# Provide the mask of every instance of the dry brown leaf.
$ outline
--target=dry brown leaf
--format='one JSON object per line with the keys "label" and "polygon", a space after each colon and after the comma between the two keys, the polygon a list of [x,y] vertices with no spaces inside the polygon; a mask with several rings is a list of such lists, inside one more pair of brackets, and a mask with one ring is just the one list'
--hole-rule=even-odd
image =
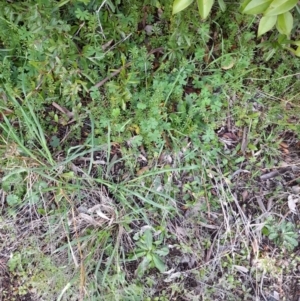
{"label": "dry brown leaf", "polygon": [[149,166],[146,166],[137,171],[137,174],[136,172],[137,176],[138,176],[142,175],[149,170]]}
{"label": "dry brown leaf", "polygon": [[289,154],[289,150],[286,148],[284,148],[282,149],[283,153],[288,154]]}
{"label": "dry brown leaf", "polygon": [[280,145],[280,147],[284,148],[288,148],[289,147],[288,144],[284,143],[286,142],[282,142],[278,145]]}
{"label": "dry brown leaf", "polygon": [[79,213],[78,217],[82,219],[88,223],[94,226],[96,226],[100,224],[97,221],[87,214],[83,213]]}
{"label": "dry brown leaf", "polygon": [[228,65],[222,65],[221,69],[222,68],[224,70],[228,70],[232,68],[234,66],[235,62],[233,59]]}
{"label": "dry brown leaf", "polygon": [[241,150],[244,155],[247,149],[248,141],[248,128],[246,127],[244,127],[242,141],[241,146]]}
{"label": "dry brown leaf", "polygon": [[99,209],[97,210],[96,211],[97,215],[102,218],[106,220],[109,220],[110,222],[110,218],[109,218]]}
{"label": "dry brown leaf", "polygon": [[212,225],[204,223],[200,221],[199,220],[198,224],[203,227],[210,229],[219,229],[219,226]]}
{"label": "dry brown leaf", "polygon": [[257,196],[256,199],[258,204],[260,208],[263,213],[267,212],[267,211],[261,197],[259,196]]}
{"label": "dry brown leaf", "polygon": [[103,51],[106,51],[113,42],[113,40],[109,40],[109,41],[101,46]]}
{"label": "dry brown leaf", "polygon": [[248,198],[248,196],[249,194],[247,190],[244,190],[242,193],[242,197],[244,203]]}
{"label": "dry brown leaf", "polygon": [[298,201],[298,199],[293,197],[294,196],[290,195],[288,197],[288,206],[291,211],[291,212],[296,213],[296,204]]}
{"label": "dry brown leaf", "polygon": [[235,265],[232,266],[240,272],[244,273],[248,273],[249,269],[243,266]]}
{"label": "dry brown leaf", "polygon": [[300,186],[297,185],[292,187],[292,191],[295,193],[300,193]]}
{"label": "dry brown leaf", "polygon": [[233,133],[227,132],[229,133],[224,133],[223,136],[225,138],[230,139],[234,141],[237,141],[238,139],[238,137]]}
{"label": "dry brown leaf", "polygon": [[74,117],[74,113],[69,111],[69,110],[64,107],[61,106],[55,102],[52,102],[52,106],[53,106],[58,110],[69,117],[69,118],[73,118]]}
{"label": "dry brown leaf", "polygon": [[185,228],[177,226],[176,229],[176,235],[177,235],[182,238],[187,237],[188,235],[188,233]]}
{"label": "dry brown leaf", "polygon": [[253,239],[251,245],[252,243],[252,249],[254,254],[258,254],[257,253],[259,250],[259,246],[256,238]]}
{"label": "dry brown leaf", "polygon": [[167,283],[170,282],[175,279],[180,277],[182,274],[181,272],[176,272],[171,274],[163,281]]}

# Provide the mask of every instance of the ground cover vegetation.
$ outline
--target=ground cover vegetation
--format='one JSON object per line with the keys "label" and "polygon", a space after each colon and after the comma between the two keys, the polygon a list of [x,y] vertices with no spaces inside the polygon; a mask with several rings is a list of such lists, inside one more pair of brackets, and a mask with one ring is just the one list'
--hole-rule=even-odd
{"label": "ground cover vegetation", "polygon": [[[261,16],[242,14],[239,1],[218,1],[227,6],[224,12],[215,3],[204,22],[199,18],[197,0],[173,16],[173,2],[168,0],[114,0],[8,1],[0,0],[0,172],[1,182],[0,249],[0,300],[243,300],[299,300],[300,283],[299,214],[299,134],[300,60],[296,55],[298,45],[283,43],[284,32],[272,30],[256,38]],[[299,41],[299,5],[288,12],[294,16],[289,40]]]}

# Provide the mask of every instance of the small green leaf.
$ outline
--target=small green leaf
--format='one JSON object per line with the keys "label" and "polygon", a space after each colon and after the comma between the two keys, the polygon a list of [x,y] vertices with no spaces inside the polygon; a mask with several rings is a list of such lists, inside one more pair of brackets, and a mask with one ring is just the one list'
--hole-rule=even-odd
{"label": "small green leaf", "polygon": [[278,41],[277,39],[278,44],[283,45],[288,44],[292,43],[291,42],[286,35],[282,34],[279,34],[278,37]]}
{"label": "small green leaf", "polygon": [[146,255],[147,260],[148,258],[149,263],[153,262],[152,261],[152,253],[150,252],[149,251]]}
{"label": "small green leaf", "polygon": [[162,274],[166,269],[166,267],[164,263],[158,255],[154,254],[152,254],[152,258],[155,266]]}
{"label": "small green leaf", "polygon": [[286,13],[279,15],[277,21],[276,25],[277,29],[281,34],[285,34],[286,36],[290,36],[292,28],[293,28],[293,17],[291,13],[290,12],[286,12]]}
{"label": "small green leaf", "polygon": [[155,253],[159,255],[160,256],[165,256],[169,254],[169,251],[168,247],[162,247],[162,248],[155,251]]}
{"label": "small green leaf", "polygon": [[137,250],[133,257],[135,259],[136,259],[146,256],[147,252],[142,250],[139,250],[138,252]]}
{"label": "small green leaf", "polygon": [[136,272],[136,273],[138,277],[142,277],[149,266],[150,261],[149,260],[147,257],[144,257],[142,261],[138,266]]}
{"label": "small green leaf", "polygon": [[214,3],[214,0],[197,0],[198,7],[199,13],[202,19],[206,19],[209,14]]}
{"label": "small green leaf", "polygon": [[218,0],[219,5],[222,12],[225,12],[226,10],[226,5],[224,1],[225,0]]}
{"label": "small green leaf", "polygon": [[144,232],[145,242],[148,250],[151,250],[152,249],[153,239],[153,238],[151,230],[148,229]]}
{"label": "small green leaf", "polygon": [[274,239],[278,238],[278,234],[275,232],[271,232],[268,237],[270,240],[274,240]]}
{"label": "small green leaf", "polygon": [[292,9],[297,4],[298,0],[285,0],[287,1],[281,0],[274,0],[270,5],[266,11],[264,13],[265,16],[270,16],[279,15],[284,13]]}
{"label": "small green leaf", "polygon": [[121,113],[120,108],[115,108],[113,109],[112,110],[112,114],[111,112],[112,117],[117,118],[120,114]]}
{"label": "small green leaf", "polygon": [[66,0],[64,1],[63,1],[57,4],[57,7],[61,7],[68,3],[69,1],[70,3],[70,0]]}
{"label": "small green leaf", "polygon": [[61,176],[62,177],[65,179],[70,180],[68,179],[72,179],[76,176],[75,175],[73,171],[71,172],[62,173]]}
{"label": "small green leaf", "polygon": [[263,227],[262,232],[263,235],[268,236],[270,233],[269,229],[267,228],[269,227]]}
{"label": "small green leaf", "polygon": [[276,23],[277,19],[277,16],[271,16],[265,17],[265,16],[261,18],[258,29],[258,33],[257,35],[258,37],[262,35],[272,29]]}
{"label": "small green leaf", "polygon": [[251,0],[246,6],[242,12],[242,13],[247,14],[253,15],[257,14],[264,13],[269,6],[272,2],[272,0]]}
{"label": "small green leaf", "polygon": [[[298,242],[296,238],[291,236],[287,236],[286,235],[285,240],[288,244],[290,244],[294,247],[298,246]],[[294,232],[293,234],[295,234]]]}
{"label": "small green leaf", "polygon": [[172,13],[173,15],[178,13],[188,7],[193,1],[194,0],[175,0],[173,4],[173,8]]}
{"label": "small green leaf", "polygon": [[55,135],[53,136],[52,136],[50,141],[50,145],[55,148],[59,146],[60,144],[60,139]]}

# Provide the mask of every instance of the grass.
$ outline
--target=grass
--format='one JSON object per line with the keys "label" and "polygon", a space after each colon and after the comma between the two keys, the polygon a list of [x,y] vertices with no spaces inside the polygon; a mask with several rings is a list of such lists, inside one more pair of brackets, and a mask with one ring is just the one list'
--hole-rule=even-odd
{"label": "grass", "polygon": [[[283,301],[296,296],[299,289],[297,270],[299,263],[299,211],[297,203],[299,144],[298,99],[300,88],[298,80],[299,59],[278,50],[268,62],[263,59],[266,54],[257,44],[254,34],[258,22],[236,12],[229,4],[226,15],[214,10],[209,20],[199,24],[196,8],[191,7],[182,14],[171,16],[171,7],[163,6],[162,12],[154,5],[132,0],[125,4],[96,1],[73,1],[58,3],[0,3],[1,82],[0,95],[0,175],[1,179],[0,254],[1,300],[113,300],[260,300],[280,297]],[[146,34],[143,27],[150,24],[151,32]],[[291,197],[297,208],[291,211]],[[3,36],[11,36],[10,42]]]}

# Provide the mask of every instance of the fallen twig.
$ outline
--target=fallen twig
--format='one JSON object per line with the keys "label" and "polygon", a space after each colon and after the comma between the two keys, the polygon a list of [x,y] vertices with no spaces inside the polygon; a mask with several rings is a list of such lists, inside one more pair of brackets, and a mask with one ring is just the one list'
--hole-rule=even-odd
{"label": "fallen twig", "polygon": [[244,156],[247,148],[248,142],[248,127],[244,127],[242,141],[241,146],[241,150],[243,154]]}
{"label": "fallen twig", "polygon": [[[265,174],[261,176],[260,175],[260,180],[264,181],[265,180],[275,177],[286,172],[291,171],[295,173],[295,172],[299,172],[299,167],[296,166],[296,164],[288,166],[282,167],[281,167],[275,170]],[[292,181],[294,181],[293,179]]]}
{"label": "fallen twig", "polygon": [[280,174],[278,170],[277,170],[270,172],[261,176],[260,175],[260,180],[264,181],[272,178],[275,177]]}
{"label": "fallen twig", "polygon": [[70,118],[73,118],[74,117],[74,113],[71,112],[65,108],[60,106],[60,105],[55,102],[52,102],[52,105],[61,112],[66,115]]}
{"label": "fallen twig", "polygon": [[75,113],[71,112],[65,108],[60,106],[60,105],[55,102],[52,102],[52,105],[58,110],[64,114],[69,118],[69,120],[66,124],[60,120],[59,123],[63,125],[69,124],[75,121],[74,114]]}
{"label": "fallen twig", "polygon": [[113,77],[117,75],[125,68],[126,68],[131,65],[131,62],[128,63],[124,66],[123,66],[115,71],[111,74],[105,78],[101,81],[97,83],[97,84],[92,87],[97,88],[98,88],[105,84],[105,83]]}

